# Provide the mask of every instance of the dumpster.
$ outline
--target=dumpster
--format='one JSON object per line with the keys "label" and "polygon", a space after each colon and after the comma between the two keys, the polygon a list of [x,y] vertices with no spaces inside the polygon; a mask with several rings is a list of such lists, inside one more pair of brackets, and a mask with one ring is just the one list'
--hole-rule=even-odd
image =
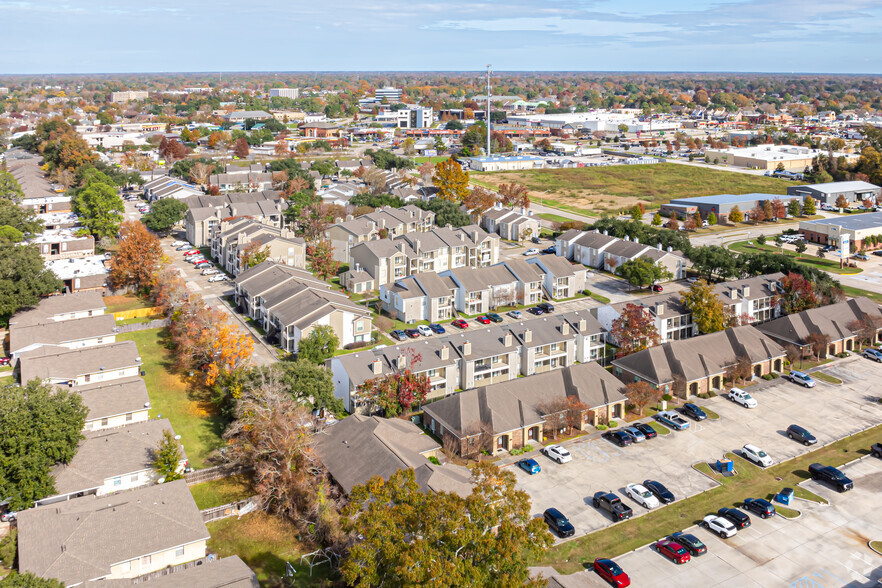
{"label": "dumpster", "polygon": [[791,488],[783,488],[781,492],[776,495],[775,500],[780,503],[786,505],[790,505],[794,495],[794,490]]}
{"label": "dumpster", "polygon": [[724,474],[728,473],[732,473],[734,470],[734,464],[732,460],[726,459],[722,459],[716,461],[716,467],[719,472]]}

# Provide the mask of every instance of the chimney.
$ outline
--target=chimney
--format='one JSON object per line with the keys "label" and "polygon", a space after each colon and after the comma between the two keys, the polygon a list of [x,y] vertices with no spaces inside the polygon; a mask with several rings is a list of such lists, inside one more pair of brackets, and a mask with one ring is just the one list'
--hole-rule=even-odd
{"label": "chimney", "polygon": [[655,312],[656,316],[663,316],[665,312],[665,304],[663,303],[657,303],[655,306]]}
{"label": "chimney", "polygon": [[560,327],[560,331],[562,335],[568,335],[569,333],[569,324],[565,321],[561,323]]}
{"label": "chimney", "polygon": [[579,324],[579,330],[583,335],[587,329],[587,323],[586,319],[582,318],[584,319],[580,319]]}
{"label": "chimney", "polygon": [[512,334],[509,332],[507,332],[504,337],[503,343],[506,348],[511,347],[513,342]]}
{"label": "chimney", "polygon": [[748,285],[744,285],[742,289],[742,296],[745,298],[749,298],[750,294],[750,288]]}
{"label": "chimney", "polygon": [[374,375],[378,375],[381,374],[382,370],[382,363],[380,359],[374,359],[372,363],[372,371]]}
{"label": "chimney", "polygon": [[730,291],[730,298],[736,301],[739,297],[737,288],[731,288]]}
{"label": "chimney", "polygon": [[630,241],[630,237],[629,235],[625,235],[624,240],[626,241]]}
{"label": "chimney", "polygon": [[346,217],[346,221],[349,221],[354,220],[354,216],[351,214],[347,214]]}
{"label": "chimney", "polygon": [[445,344],[440,349],[440,359],[443,361],[447,361],[449,358],[449,346]]}
{"label": "chimney", "polygon": [[608,230],[604,230],[603,232],[604,236],[608,236]]}
{"label": "chimney", "polygon": [[523,333],[523,338],[526,343],[530,343],[532,340],[532,332],[530,329],[526,329]]}
{"label": "chimney", "polygon": [[639,244],[639,238],[637,237],[634,238],[634,243]]}
{"label": "chimney", "polygon": [[405,369],[406,367],[406,357],[404,354],[400,354],[397,359],[396,363],[399,370]]}
{"label": "chimney", "polygon": [[667,248],[667,252],[672,252],[673,250],[672,246],[668,246]]}
{"label": "chimney", "polygon": [[663,248],[661,243],[658,243],[657,246],[657,250],[661,251]]}
{"label": "chimney", "polygon": [[471,353],[471,345],[470,341],[464,341],[461,347],[462,354],[465,356],[469,356]]}

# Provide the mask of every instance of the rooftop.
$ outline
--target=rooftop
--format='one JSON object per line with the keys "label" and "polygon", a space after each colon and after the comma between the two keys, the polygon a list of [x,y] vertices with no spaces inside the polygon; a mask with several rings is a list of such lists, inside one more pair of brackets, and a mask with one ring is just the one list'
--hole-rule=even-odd
{"label": "rooftop", "polygon": [[800,226],[807,225],[829,225],[838,226],[842,229],[851,230],[862,230],[875,229],[882,226],[882,212],[873,212],[839,217],[829,218],[800,222]]}
{"label": "rooftop", "polygon": [[45,266],[54,273],[59,279],[64,280],[97,275],[108,274],[109,270],[105,265],[105,259],[103,255],[96,255],[80,258],[76,258],[46,261]]}

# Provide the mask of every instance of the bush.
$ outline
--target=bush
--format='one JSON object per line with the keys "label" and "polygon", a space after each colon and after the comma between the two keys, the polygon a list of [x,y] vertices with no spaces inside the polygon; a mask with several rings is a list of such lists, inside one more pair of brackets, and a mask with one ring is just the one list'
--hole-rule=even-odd
{"label": "bush", "polygon": [[510,451],[511,455],[515,455],[516,456],[524,454],[533,451],[533,446],[528,444],[520,448],[517,448]]}
{"label": "bush", "polygon": [[849,353],[844,351],[835,355],[838,358],[844,358],[849,356]]}
{"label": "bush", "polygon": [[671,394],[664,394],[662,398],[664,401],[669,402],[671,401],[673,397],[672,396]]}
{"label": "bush", "polygon": [[430,462],[436,465],[441,465],[441,463],[439,459],[435,456],[429,456],[428,459]]}
{"label": "bush", "polygon": [[12,568],[15,562],[17,550],[17,528],[11,528],[7,536],[0,540],[0,560],[5,568]]}
{"label": "bush", "polygon": [[771,374],[765,374],[760,377],[764,380],[771,381],[773,378]]}
{"label": "bush", "polygon": [[717,396],[716,392],[710,391],[706,393],[708,398],[713,398]]}
{"label": "bush", "polygon": [[[596,426],[596,429],[599,431],[604,431],[608,429],[608,428],[606,425],[600,424]],[[880,399],[880,403],[882,403],[882,399]]]}
{"label": "bush", "polygon": [[618,423],[615,421],[610,421],[609,424],[609,428],[614,428],[618,426]]}
{"label": "bush", "polygon": [[368,346],[373,343],[369,341],[358,341],[360,342],[355,342],[345,345],[344,348],[346,350],[350,350],[357,349]]}
{"label": "bush", "polygon": [[707,393],[699,393],[698,396],[701,399],[705,400],[710,398],[709,394]]}

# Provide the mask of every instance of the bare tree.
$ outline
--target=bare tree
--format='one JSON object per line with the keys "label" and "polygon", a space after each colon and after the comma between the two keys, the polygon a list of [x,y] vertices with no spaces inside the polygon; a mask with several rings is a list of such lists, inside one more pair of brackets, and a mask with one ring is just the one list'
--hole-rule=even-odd
{"label": "bare tree", "polygon": [[846,327],[854,333],[860,345],[864,345],[869,346],[874,344],[877,338],[877,334],[882,327],[882,317],[868,314],[861,317],[859,319],[848,324]]}
{"label": "bare tree", "polygon": [[736,359],[735,363],[728,367],[725,373],[725,378],[734,383],[739,381],[743,382],[752,375],[750,359],[745,356],[741,356]]}
{"label": "bare tree", "polygon": [[575,396],[570,396],[567,398],[566,419],[567,426],[571,429],[580,429],[582,425],[584,413],[590,409],[590,406],[582,402]]}
{"label": "bare tree", "polygon": [[210,177],[213,170],[213,166],[199,161],[198,163],[194,164],[190,172],[190,178],[196,183],[200,185],[204,185],[208,183]]}
{"label": "bare tree", "polygon": [[568,419],[567,415],[568,407],[568,403],[566,398],[557,398],[544,402],[537,407],[538,411],[543,417],[545,433],[553,438],[557,438],[561,431],[566,430],[568,426]]}
{"label": "bare tree", "polygon": [[514,305],[516,301],[516,293],[514,288],[510,286],[491,288],[491,295],[490,306],[494,309],[504,306]]}
{"label": "bare tree", "polygon": [[448,459],[452,459],[461,453],[462,444],[459,439],[449,432],[445,432],[442,438],[442,450]]}
{"label": "bare tree", "polygon": [[806,343],[810,345],[813,353],[818,361],[822,355],[826,355],[828,346],[832,339],[827,335],[822,333],[812,333],[805,337]]}
{"label": "bare tree", "polygon": [[492,454],[493,446],[494,432],[491,424],[485,421],[479,421],[467,429],[466,435],[467,441],[465,446],[466,450],[464,457],[472,458],[478,456],[483,450]]}

